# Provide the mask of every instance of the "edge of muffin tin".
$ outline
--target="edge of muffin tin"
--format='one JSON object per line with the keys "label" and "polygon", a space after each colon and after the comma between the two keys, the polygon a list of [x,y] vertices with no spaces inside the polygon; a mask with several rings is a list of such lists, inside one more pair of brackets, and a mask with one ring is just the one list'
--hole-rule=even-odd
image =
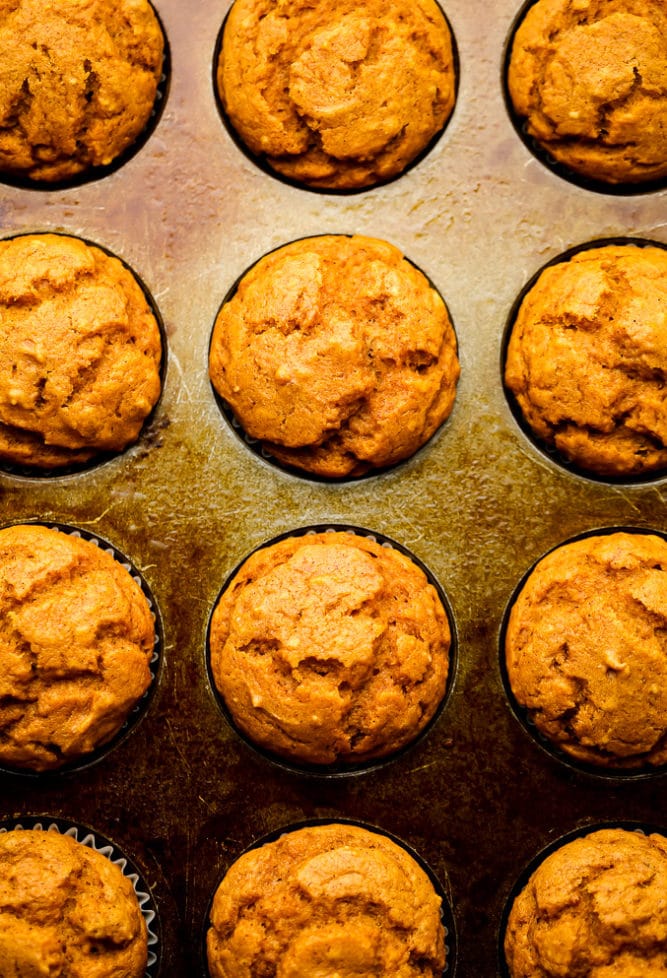
{"label": "edge of muffin tin", "polygon": [[[385,466],[370,467],[368,471],[356,475],[328,476],[310,472],[300,467],[279,461],[264,446],[261,440],[248,435],[229,403],[219,394],[212,382],[209,370],[209,386],[219,412],[236,439],[257,458],[279,471],[308,482],[333,485],[342,485],[359,482],[396,471],[418,456],[445,431],[456,409],[458,393],[456,392],[451,412],[429,438],[411,455]],[[216,310],[210,330],[207,351],[207,366],[210,361],[210,352],[216,322],[224,306],[234,298],[242,281],[260,261],[288,246],[300,242],[325,237],[341,237],[350,239],[360,236],[357,232],[317,232],[287,240],[265,252],[250,262],[230,286]],[[400,248],[389,240],[376,238],[387,242],[400,251],[402,259],[414,268],[437,294],[445,307],[454,338],[456,355],[459,359],[459,343],[456,325],[445,297],[432,278]]]}
{"label": "edge of muffin tin", "polygon": [[612,525],[588,529],[559,542],[537,557],[525,571],[514,587],[504,609],[497,640],[497,660],[505,701],[511,713],[524,732],[542,752],[571,771],[589,776],[603,782],[618,782],[646,781],[664,777],[667,773],[667,762],[659,765],[651,765],[646,762],[635,767],[608,766],[598,765],[579,760],[569,755],[541,733],[529,718],[529,711],[518,703],[510,686],[505,659],[505,640],[510,613],[523,587],[538,564],[548,555],[571,543],[588,538],[622,533],[657,536],[667,542],[667,532],[649,526],[625,525]]}
{"label": "edge of muffin tin", "polygon": [[593,821],[578,825],[548,842],[526,863],[506,896],[501,914],[498,932],[497,957],[498,971],[500,978],[512,978],[504,955],[504,942],[509,917],[514,901],[526,886],[531,876],[546,859],[551,854],[577,839],[586,837],[598,831],[608,829],[622,829],[644,835],[658,834],[667,837],[667,827],[637,820],[610,819],[602,821]]}
{"label": "edge of muffin tin", "polygon": [[239,152],[263,173],[285,185],[310,193],[329,195],[339,197],[348,197],[372,191],[392,184],[408,173],[422,162],[431,154],[449,127],[457,109],[461,74],[461,64],[457,39],[451,23],[440,1],[435,0],[441,12],[450,34],[454,80],[454,105],[442,128],[435,134],[424,148],[398,173],[391,177],[362,187],[338,188],[314,187],[305,182],[287,176],[272,168],[263,157],[252,152],[240,138],[230,121],[221,99],[217,83],[217,70],[221,52],[224,32],[229,15],[234,4],[232,0],[216,37],[211,66],[211,79],[213,95],[222,126]]}
{"label": "edge of muffin tin", "polygon": [[0,835],[17,829],[35,831],[56,832],[62,835],[68,835],[83,845],[102,854],[119,868],[124,876],[131,882],[138,901],[139,907],[147,927],[148,947],[148,955],[145,978],[156,978],[159,972],[161,953],[161,928],[157,906],[147,882],[136,865],[117,844],[97,830],[78,822],[48,815],[25,815],[0,820]]}
{"label": "edge of muffin tin", "polygon": [[[386,767],[413,749],[428,736],[445,711],[454,687],[458,670],[458,635],[454,614],[447,595],[443,587],[428,567],[407,548],[382,533],[349,524],[326,523],[310,525],[289,530],[261,543],[243,557],[226,577],[212,604],[206,628],[204,650],[207,682],[210,694],[229,727],[248,748],[274,766],[298,775],[324,779],[338,779],[362,775]],[[235,723],[222,696],[217,689],[212,675],[210,659],[210,631],[213,614],[222,595],[247,559],[255,553],[286,539],[318,534],[344,532],[370,539],[390,549],[394,549],[413,562],[425,575],[428,581],[435,589],[447,616],[451,636],[449,654],[449,666],[445,691],[433,716],[422,730],[408,743],[389,755],[364,761],[324,765],[306,764],[284,758],[254,743]]]}
{"label": "edge of muffin tin", "polygon": [[404,850],[426,874],[441,900],[440,917],[444,930],[445,952],[445,965],[440,978],[452,978],[456,969],[458,944],[455,915],[448,876],[440,878],[423,856],[404,840],[386,829],[368,821],[343,816],[306,819],[288,823],[279,827],[260,837],[247,846],[229,862],[226,868],[218,873],[205,908],[201,929],[200,950],[202,967],[201,978],[212,978],[208,964],[206,940],[210,925],[210,915],[216,892],[232,865],[247,853],[277,840],[287,834],[305,828],[330,825],[344,825],[357,827],[386,838]]}
{"label": "edge of muffin tin", "polygon": [[99,452],[85,462],[74,462],[66,465],[45,467],[16,464],[0,458],[0,475],[29,480],[45,481],[68,477],[90,472],[126,455],[152,438],[155,439],[160,427],[156,420],[164,395],[168,365],[168,339],[165,324],[158,304],[143,278],[124,258],[104,245],[77,233],[64,230],[47,230],[24,231],[0,237],[0,242],[14,240],[20,238],[47,235],[75,239],[92,248],[96,248],[110,258],[117,260],[133,278],[140,289],[155,319],[160,336],[161,350],[159,369],[160,391],[157,399],[151,410],[144,420],[136,439],[117,452]]}
{"label": "edge of muffin tin", "polygon": [[619,197],[641,196],[659,192],[667,187],[667,177],[638,182],[626,182],[612,183],[586,176],[571,169],[551,156],[547,149],[540,145],[538,141],[527,132],[527,123],[524,117],[515,111],[509,92],[508,79],[508,71],[515,34],[531,7],[535,6],[541,0],[524,0],[511,24],[503,47],[501,63],[501,88],[504,105],[511,123],[521,141],[535,159],[549,171],[572,185],[593,193]]}
{"label": "edge of muffin tin", "polygon": [[604,475],[593,472],[566,459],[559,450],[540,439],[532,430],[524,417],[516,397],[505,382],[505,372],[508,348],[511,336],[521,305],[544,271],[551,267],[566,263],[576,255],[591,250],[608,246],[635,246],[639,248],[655,247],[667,251],[667,243],[641,236],[629,236],[617,235],[591,239],[567,249],[542,264],[524,284],[513,301],[506,319],[501,339],[500,358],[500,380],[505,399],[516,424],[534,451],[558,468],[580,479],[601,485],[631,487],[644,487],[663,481],[667,476],[667,466],[640,475]]}
{"label": "edge of muffin tin", "polygon": [[112,556],[130,575],[141,590],[148,603],[155,627],[155,638],[153,651],[149,665],[151,680],[149,687],[128,714],[122,726],[112,738],[91,752],[54,769],[39,771],[6,765],[0,761],[0,773],[26,779],[41,780],[55,779],[77,773],[101,762],[133,733],[146,714],[152,701],[159,683],[163,665],[164,629],[159,607],[151,589],[141,573],[131,560],[108,540],[78,526],[57,521],[34,519],[20,519],[0,524],[0,529],[21,525],[35,525],[57,530],[72,536],[77,536],[94,544]]}

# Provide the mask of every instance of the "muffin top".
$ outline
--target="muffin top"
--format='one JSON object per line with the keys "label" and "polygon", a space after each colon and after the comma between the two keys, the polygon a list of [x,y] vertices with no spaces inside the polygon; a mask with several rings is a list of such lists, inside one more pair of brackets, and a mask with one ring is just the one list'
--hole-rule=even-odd
{"label": "muffin top", "polygon": [[59,978],[144,978],[147,960],[147,929],[137,898],[130,881],[116,865],[99,852],[58,831],[16,830],[0,833],[0,973],[7,978],[47,976]]}
{"label": "muffin top", "polygon": [[553,159],[582,176],[611,185],[635,184],[667,177],[667,8],[662,0],[539,0],[529,8],[512,41],[507,78],[510,100],[526,131]]}
{"label": "muffin top", "polygon": [[548,856],[535,871],[511,908],[505,939],[505,952],[510,978],[563,978],[574,975],[589,978],[662,978],[667,974],[667,839],[660,834],[644,835],[638,832],[615,828],[598,830],[562,845]]}
{"label": "muffin top", "polygon": [[436,0],[285,0],[235,0],[227,19],[217,69],[217,90],[231,126],[247,148],[280,175],[314,188],[353,189],[371,186],[395,177],[423,152],[444,126],[454,108],[456,83],[452,38],[446,21]]}
{"label": "muffin top", "polygon": [[0,241],[0,461],[42,469],[54,469],[85,462],[101,454],[120,451],[137,438],[145,420],[159,398],[162,345],[158,323],[138,281],[120,260],[78,238],[57,234],[28,234]]}
{"label": "muffin top", "polygon": [[449,666],[450,630],[447,615],[436,592],[420,568],[400,552],[353,533],[338,531],[290,537],[257,551],[248,558],[224,590],[211,618],[210,661],[214,682],[237,726],[256,744],[283,757],[307,764],[353,763],[386,756],[415,739],[434,715],[445,693]]}
{"label": "muffin top", "polygon": [[25,524],[0,529],[0,764],[42,772],[78,760],[112,739],[151,682],[150,662],[154,651],[155,626],[147,599],[129,572],[107,552],[84,538],[39,525]]}
{"label": "muffin top", "polygon": [[628,244],[613,244],[584,250],[543,270],[524,298],[513,325],[506,356],[505,383],[515,396],[525,421],[539,440],[558,450],[564,459],[586,472],[607,477],[642,476],[667,468],[667,250],[660,247]]}
{"label": "muffin top", "polygon": [[117,159],[142,134],[153,110],[162,70],[164,46],[163,32],[149,0],[71,0],[51,4],[40,0],[1,0],[0,5],[0,173],[48,184],[86,174]]}
{"label": "muffin top", "polygon": [[223,304],[215,323],[210,350],[210,376],[215,389],[230,406],[247,434],[260,441],[275,460],[311,474],[333,478],[359,475],[407,459],[432,436],[453,409],[459,372],[455,334],[442,297],[393,244],[361,236],[328,235],[297,240],[261,258],[242,278],[233,296]]}
{"label": "muffin top", "polygon": [[617,532],[595,535],[560,546],[541,560],[528,577],[512,607],[506,632],[505,651],[508,678],[514,697],[543,735],[573,759],[594,765],[623,768],[667,763],[667,541],[653,534]]}
{"label": "muffin top", "polygon": [[355,826],[335,823],[290,830],[275,841],[244,853],[230,868],[216,892],[211,913],[211,927],[207,935],[208,964],[212,978],[241,978],[250,974],[278,974],[283,978],[326,975],[351,978],[369,974],[381,978],[440,978],[445,964],[444,932],[440,917],[441,900],[428,877],[407,851],[383,835]]}

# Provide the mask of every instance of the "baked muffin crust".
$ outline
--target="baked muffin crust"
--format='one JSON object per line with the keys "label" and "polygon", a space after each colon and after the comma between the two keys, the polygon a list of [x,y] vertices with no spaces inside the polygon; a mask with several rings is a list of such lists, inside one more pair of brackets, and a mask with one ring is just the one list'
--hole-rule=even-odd
{"label": "baked muffin crust", "polygon": [[277,461],[315,475],[333,478],[359,475],[407,459],[433,435],[453,409],[459,372],[455,334],[443,300],[427,280],[391,243],[362,236],[327,235],[294,241],[263,257],[243,276],[234,295],[221,308],[214,327],[210,351],[210,378],[218,394],[229,404],[248,436],[259,440]]}
{"label": "baked muffin crust", "polygon": [[113,162],[138,139],[148,123],[155,102],[163,64],[165,37],[149,0],[69,0],[65,3],[46,3],[42,0],[0,0],[0,173],[46,183],[67,180]]}
{"label": "baked muffin crust", "polygon": [[161,391],[160,367],[162,348],[159,326],[139,283],[121,262],[95,246],[71,236],[49,233],[24,235],[0,241],[0,461],[46,470],[86,462],[101,454],[120,451],[136,440]]}
{"label": "baked muffin crust", "polygon": [[144,978],[147,960],[147,929],[134,888],[118,867],[101,853],[65,835],[52,831],[14,829],[0,834],[0,973],[5,978],[41,977],[64,978]]}
{"label": "baked muffin crust", "polygon": [[147,599],[129,572],[107,552],[84,538],[36,524],[20,524],[0,529],[0,764],[37,771],[53,770],[83,758],[115,736],[151,682],[150,662],[154,651],[155,626]]}
{"label": "baked muffin crust", "polygon": [[504,378],[532,432],[548,446],[556,448],[567,461],[592,474],[610,477],[643,476],[667,468],[667,249],[629,243],[591,247],[544,269],[521,303],[508,344]]}
{"label": "baked muffin crust", "polygon": [[663,978],[667,973],[667,838],[658,834],[646,835],[633,831],[615,828],[598,830],[563,845],[548,856],[535,871],[513,905],[509,916],[504,945],[510,978],[641,978]]}
{"label": "baked muffin crust", "polygon": [[512,41],[507,78],[510,101],[529,134],[554,159],[579,175],[608,184],[634,184],[667,178],[667,9],[661,0],[540,0],[528,10]]}
{"label": "baked muffin crust", "polygon": [[216,77],[221,103],[234,130],[249,150],[283,176],[314,188],[357,189],[381,183],[398,175],[426,148],[445,125],[455,105],[456,82],[452,38],[446,21],[436,0],[314,0],[235,0],[225,24]]}
{"label": "baked muffin crust", "polygon": [[301,763],[323,765],[360,762],[389,755],[416,738],[437,711],[446,689],[451,639],[448,618],[435,589],[417,565],[395,549],[384,547],[370,538],[338,530],[288,538],[257,551],[246,560],[222,594],[212,616],[210,631],[210,663],[214,682],[237,726],[255,743],[273,753]]}
{"label": "baked muffin crust", "polygon": [[333,824],[307,827],[285,833],[277,840],[245,853],[232,865],[215,894],[207,939],[208,961],[212,978],[238,978],[252,974],[278,974],[283,978],[336,974],[340,978],[372,974],[378,978],[440,978],[445,964],[444,932],[440,918],[441,900],[425,872],[403,848],[381,834],[351,825]]}
{"label": "baked muffin crust", "polygon": [[666,764],[667,752],[667,542],[655,534],[617,532],[587,537],[561,546],[542,559],[528,577],[512,607],[507,626],[504,651],[510,687],[518,703],[525,709],[539,731],[574,760],[601,767],[626,768]]}

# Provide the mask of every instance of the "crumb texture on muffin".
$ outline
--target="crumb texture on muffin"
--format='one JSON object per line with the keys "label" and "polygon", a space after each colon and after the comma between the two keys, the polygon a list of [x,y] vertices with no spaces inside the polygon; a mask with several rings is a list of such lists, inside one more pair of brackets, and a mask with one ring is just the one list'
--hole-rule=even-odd
{"label": "crumb texture on muffin", "polygon": [[334,189],[355,189],[381,183],[400,174],[424,150],[444,127],[454,107],[456,84],[452,37],[442,11],[435,0],[252,0],[235,0],[226,22],[217,70],[217,89],[232,127],[248,149],[281,175],[309,186]]}
{"label": "crumb texture on muffin", "polygon": [[57,234],[29,234],[0,241],[0,458],[11,464],[47,469],[85,462],[103,453],[121,451],[137,438],[160,393],[162,344],[158,322],[136,278],[118,259],[75,237]]}
{"label": "crumb texture on muffin", "polygon": [[38,525],[24,524],[0,529],[0,764],[39,771],[54,769],[83,757],[112,739],[151,683],[150,662],[154,651],[155,625],[147,599],[129,572],[112,556],[97,545],[72,534]]}
{"label": "crumb texture on muffin", "polygon": [[160,24],[148,0],[70,0],[66,3],[46,3],[42,0],[1,0],[0,5],[0,172],[45,183],[69,179],[113,162],[140,137],[152,113],[162,72],[164,40]]}
{"label": "crumb texture on muffin", "polygon": [[449,668],[450,630],[447,616],[435,589],[419,567],[401,553],[360,535],[339,531],[291,537],[253,553],[223,592],[211,618],[210,659],[214,681],[238,727],[257,744],[284,757],[315,764],[362,761],[388,755],[416,738],[434,715],[444,695]]}
{"label": "crumb texture on muffin", "polygon": [[210,352],[210,376],[217,393],[229,404],[246,433],[261,442],[277,461],[318,476],[335,478],[357,475],[407,459],[430,438],[453,410],[459,371],[455,334],[443,300],[424,275],[388,242],[361,236],[327,235],[295,241],[263,257],[243,276],[233,297],[223,304],[214,327]]}
{"label": "crumb texture on muffin", "polygon": [[609,184],[632,184],[667,178],[667,8],[662,0],[540,0],[528,10],[517,30],[511,48],[507,77],[510,100],[528,133],[552,158],[580,175]]}
{"label": "crumb texture on muffin", "polygon": [[121,978],[144,978],[147,960],[147,930],[138,900],[131,883],[116,865],[99,852],[57,831],[16,829],[0,834],[0,974],[5,978]]}
{"label": "crumb texture on muffin", "polygon": [[512,692],[542,734],[573,758],[593,765],[629,767],[667,763],[667,541],[653,534],[618,532],[592,536],[563,545],[544,557],[530,574],[511,609],[505,641],[507,672]]}
{"label": "crumb texture on muffin", "polygon": [[563,845],[548,856],[535,871],[511,907],[504,945],[510,978],[663,978],[667,975],[667,838],[658,834],[647,835],[625,829],[598,829]]}
{"label": "crumb texture on muffin", "polygon": [[440,916],[441,900],[425,872],[403,848],[381,834],[351,825],[333,824],[313,826],[287,832],[277,840],[245,853],[231,867],[215,893],[207,939],[208,961],[212,978],[245,978],[250,975],[279,975],[283,978],[315,978],[334,975],[343,978],[372,974],[378,978],[440,978],[445,964],[444,932]]}
{"label": "crumb texture on muffin", "polygon": [[667,250],[653,245],[612,244],[583,250],[544,269],[521,303],[509,340],[505,368],[505,381],[532,432],[547,446],[557,449],[565,460],[590,473],[610,477],[638,477],[667,468]]}

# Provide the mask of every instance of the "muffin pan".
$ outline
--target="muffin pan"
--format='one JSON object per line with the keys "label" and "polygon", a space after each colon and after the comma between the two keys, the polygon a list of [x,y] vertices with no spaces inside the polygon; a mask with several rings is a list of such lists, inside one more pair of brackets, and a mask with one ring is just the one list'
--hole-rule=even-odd
{"label": "muffin pan", "polygon": [[[552,258],[593,239],[632,237],[667,243],[667,191],[601,193],[573,184],[535,158],[516,133],[503,98],[503,59],[519,3],[497,0],[480,11],[465,0],[443,3],[458,48],[460,76],[457,104],[442,138],[418,164],[389,185],[347,196],[299,189],[259,169],[238,149],[221,122],[213,86],[213,58],[228,2],[155,0],[170,48],[170,84],[157,126],[137,153],[110,174],[80,186],[46,190],[0,185],[1,235],[55,230],[82,236],[114,252],[140,276],[160,310],[168,342],[163,398],[135,446],[88,471],[32,479],[23,473],[0,473],[0,524],[29,520],[70,524],[108,540],[138,569],[154,597],[164,625],[163,665],[145,717],[111,753],[83,770],[36,779],[0,773],[0,817],[59,819],[95,826],[135,862],[156,903],[161,929],[160,978],[202,974],[201,936],[211,895],[219,876],[243,850],[267,834],[303,820],[350,818],[390,832],[410,846],[448,886],[457,936],[456,978],[498,975],[498,942],[504,903],[523,867],[557,837],[598,822],[665,823],[667,780],[658,774],[642,779],[602,779],[566,765],[537,746],[516,722],[504,693],[498,652],[503,613],[524,571],[552,547],[582,532],[620,525],[667,531],[665,479],[614,484],[568,471],[534,447],[513,416],[502,385],[503,334],[514,301],[530,278]],[[206,677],[206,630],[213,604],[226,578],[248,553],[272,538],[309,525],[353,525],[388,537],[423,562],[447,593],[458,641],[458,667],[446,708],[421,742],[389,763],[351,777],[325,778],[284,770],[249,748],[223,719]],[[324,233],[362,233],[395,243],[430,278],[446,300],[456,327],[461,367],[456,403],[446,426],[410,460],[380,475],[344,483],[305,480],[273,466],[237,438],[220,414],[207,375],[208,344],[217,309],[239,275],[261,255],[291,239]]]}

